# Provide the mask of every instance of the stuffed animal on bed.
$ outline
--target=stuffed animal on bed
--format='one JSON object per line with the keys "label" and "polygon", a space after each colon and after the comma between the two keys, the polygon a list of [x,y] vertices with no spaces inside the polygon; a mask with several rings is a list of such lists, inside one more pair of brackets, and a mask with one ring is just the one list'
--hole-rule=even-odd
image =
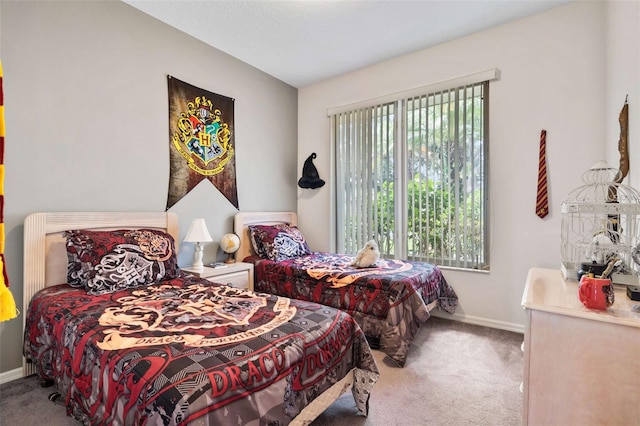
{"label": "stuffed animal on bed", "polygon": [[350,265],[360,268],[364,268],[372,266],[379,260],[380,254],[379,249],[377,243],[373,240],[369,240],[365,245],[358,253]]}

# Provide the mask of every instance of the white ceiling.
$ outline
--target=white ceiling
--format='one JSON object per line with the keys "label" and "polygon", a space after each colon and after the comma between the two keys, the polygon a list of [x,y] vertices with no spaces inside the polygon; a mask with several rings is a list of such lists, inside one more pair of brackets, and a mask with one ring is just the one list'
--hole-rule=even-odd
{"label": "white ceiling", "polygon": [[126,3],[270,75],[298,88],[386,60],[430,47],[568,3],[573,0],[386,0],[307,0],[287,1],[265,0],[122,0]]}

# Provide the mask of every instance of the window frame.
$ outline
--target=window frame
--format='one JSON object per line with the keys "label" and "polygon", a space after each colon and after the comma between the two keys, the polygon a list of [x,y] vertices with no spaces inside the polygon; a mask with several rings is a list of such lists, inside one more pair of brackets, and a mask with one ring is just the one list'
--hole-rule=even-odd
{"label": "window frame", "polygon": [[[396,258],[431,261],[441,266],[475,270],[489,270],[490,262],[489,181],[489,104],[488,100],[489,82],[497,79],[499,75],[497,68],[468,76],[393,94],[327,110],[331,120],[331,141],[335,156],[334,202],[335,208],[334,216],[336,249],[342,252],[354,254],[359,247],[347,247],[344,243],[344,236],[340,235],[346,227],[338,212],[341,202],[340,197],[345,197],[345,191],[338,187],[345,172],[341,170],[340,155],[340,147],[335,133],[336,115],[343,113],[352,113],[358,110],[360,114],[374,111],[385,103],[395,105],[394,122],[395,141],[393,145],[394,168],[394,185],[401,187],[393,189],[393,197],[401,196],[402,202],[394,201],[394,246],[390,255]],[[466,260],[454,259],[444,257],[436,259],[427,259],[423,257],[409,256],[407,235],[409,210],[406,206],[409,199],[408,181],[406,168],[409,148],[407,112],[410,108],[408,101],[412,98],[424,98],[428,101],[429,97],[439,92],[455,93],[456,98],[461,87],[484,83],[485,92],[483,102],[482,136],[483,186],[481,195],[483,199],[482,222],[485,231],[481,234],[484,259],[480,264]],[[360,243],[369,239],[361,235],[359,239]],[[368,130],[360,128],[360,133]],[[456,181],[461,182],[458,176]],[[462,234],[467,235],[464,229]]]}

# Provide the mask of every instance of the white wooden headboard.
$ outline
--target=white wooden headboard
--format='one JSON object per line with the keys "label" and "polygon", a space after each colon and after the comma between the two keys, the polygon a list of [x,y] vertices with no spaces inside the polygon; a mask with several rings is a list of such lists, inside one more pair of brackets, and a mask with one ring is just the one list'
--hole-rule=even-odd
{"label": "white wooden headboard", "polygon": [[236,260],[241,261],[250,255],[255,255],[251,242],[248,229],[248,225],[270,225],[286,223],[292,226],[297,226],[297,214],[294,212],[240,212],[235,215],[234,220],[234,233],[240,237],[240,247],[235,255]]}
{"label": "white wooden headboard", "polygon": [[[162,230],[173,236],[178,251],[178,219],[176,213],[160,212],[46,212],[44,213],[33,213],[26,217],[24,224],[23,295],[23,329],[29,302],[36,292],[48,286],[64,283],[67,278],[67,257],[65,241],[61,234],[62,231],[80,229],[103,230],[148,228]],[[26,364],[23,358],[23,372],[25,376],[36,373],[35,367],[30,364]]]}

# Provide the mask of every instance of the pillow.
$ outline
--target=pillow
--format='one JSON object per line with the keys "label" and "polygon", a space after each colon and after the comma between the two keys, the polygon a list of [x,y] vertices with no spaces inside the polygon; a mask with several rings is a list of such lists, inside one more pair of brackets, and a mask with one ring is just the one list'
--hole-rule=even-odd
{"label": "pillow", "polygon": [[305,240],[303,235],[297,227],[284,224],[276,225],[250,225],[248,226],[252,244],[257,255],[261,257],[276,261],[291,259],[311,253],[311,251]]}
{"label": "pillow", "polygon": [[84,287],[89,294],[96,295],[115,292],[125,289],[149,285],[163,280],[176,278],[181,273],[177,263],[174,240],[172,236],[162,231],[149,229],[98,231],[78,230],[66,231],[62,233],[66,240],[68,262],[67,275],[68,284],[74,287]]}

